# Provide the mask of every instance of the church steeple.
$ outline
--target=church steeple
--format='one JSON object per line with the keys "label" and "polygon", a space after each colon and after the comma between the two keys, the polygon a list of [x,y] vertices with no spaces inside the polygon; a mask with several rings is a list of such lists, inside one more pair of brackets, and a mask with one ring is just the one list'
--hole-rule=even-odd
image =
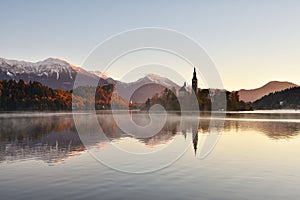
{"label": "church steeple", "polygon": [[193,77],[192,82],[192,88],[195,94],[197,94],[198,86],[197,79],[196,68],[194,67]]}

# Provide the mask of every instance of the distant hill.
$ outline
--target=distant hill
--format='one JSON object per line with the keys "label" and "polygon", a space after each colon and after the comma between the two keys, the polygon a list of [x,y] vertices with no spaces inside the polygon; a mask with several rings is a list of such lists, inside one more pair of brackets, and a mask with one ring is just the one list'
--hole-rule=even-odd
{"label": "distant hill", "polygon": [[288,89],[279,92],[271,93],[254,102],[253,103],[254,110],[255,109],[281,109],[299,109],[300,105],[300,87],[296,87]]}
{"label": "distant hill", "polygon": [[255,89],[247,90],[243,89],[238,91],[240,99],[241,100],[247,102],[253,102],[270,93],[276,92],[295,87],[299,86],[293,83],[289,82],[272,81],[259,88]]}

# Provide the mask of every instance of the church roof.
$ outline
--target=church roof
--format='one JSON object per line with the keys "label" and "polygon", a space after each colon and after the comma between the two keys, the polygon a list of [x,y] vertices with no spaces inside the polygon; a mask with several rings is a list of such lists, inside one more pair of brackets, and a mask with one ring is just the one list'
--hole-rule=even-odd
{"label": "church roof", "polygon": [[188,92],[188,88],[187,90],[186,86],[182,86],[179,90],[179,92]]}

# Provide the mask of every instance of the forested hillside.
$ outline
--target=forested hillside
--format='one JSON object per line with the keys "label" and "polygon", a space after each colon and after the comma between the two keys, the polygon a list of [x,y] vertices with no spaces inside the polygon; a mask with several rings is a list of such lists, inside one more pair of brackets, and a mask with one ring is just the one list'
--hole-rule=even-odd
{"label": "forested hillside", "polygon": [[[12,80],[2,80],[0,83],[0,111],[31,111],[38,110],[36,111],[53,110],[72,110],[72,91],[65,91],[56,89],[52,89],[37,82],[31,82],[27,83],[22,80],[18,81]],[[95,88],[88,86],[81,87],[76,89],[75,95],[73,97],[73,107],[80,109],[92,109],[95,105],[95,108],[99,110],[106,109],[110,109],[111,105],[111,101],[112,93],[114,89],[114,85],[103,85],[105,86]],[[127,103],[118,99],[122,103],[122,107]]]}
{"label": "forested hillside", "polygon": [[296,88],[287,89],[279,92],[271,93],[254,102],[253,105],[255,109],[299,109],[300,103],[300,87],[294,87]]}

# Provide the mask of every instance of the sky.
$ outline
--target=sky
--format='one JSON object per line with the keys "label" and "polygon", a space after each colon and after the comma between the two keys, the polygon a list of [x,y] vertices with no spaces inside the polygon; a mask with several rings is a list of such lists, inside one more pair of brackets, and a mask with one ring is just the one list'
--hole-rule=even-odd
{"label": "sky", "polygon": [[[299,75],[300,69],[300,1],[296,0],[251,0],[196,1],[158,0],[147,1],[143,0],[118,0],[105,1],[59,0],[46,1],[32,0],[22,1],[12,0],[0,1],[1,10],[0,15],[0,57],[29,61],[37,61],[52,57],[64,59],[78,66],[82,65],[89,54],[97,45],[113,35],[127,30],[146,27],[157,27],[171,29],[182,33],[192,38],[203,47],[215,64],[226,89],[232,90],[256,88],[272,80],[285,81],[290,81],[300,85]],[[111,76],[118,78],[118,74],[111,74]],[[87,70],[94,70],[88,66]]]}

